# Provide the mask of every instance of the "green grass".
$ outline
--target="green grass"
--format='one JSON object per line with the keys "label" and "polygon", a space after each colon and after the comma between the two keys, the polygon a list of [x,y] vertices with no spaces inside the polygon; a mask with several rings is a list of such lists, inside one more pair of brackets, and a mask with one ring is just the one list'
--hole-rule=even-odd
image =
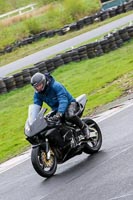
{"label": "green grass", "polygon": [[[84,115],[90,115],[94,110],[96,108],[114,100],[123,95],[128,88],[133,88],[133,50],[132,46],[133,44],[133,40],[129,41],[131,42],[125,44],[122,48],[111,52],[100,57],[97,57],[93,59],[89,59],[78,63],[72,63],[60,67],[53,72],[53,75],[57,80],[62,82],[73,95],[75,97],[83,93],[87,93],[88,100],[86,108]],[[31,145],[25,140],[24,131],[24,125],[27,117],[28,105],[32,103],[33,93],[33,88],[29,85],[22,88],[0,96],[0,159],[0,163],[22,152],[27,149]]]}

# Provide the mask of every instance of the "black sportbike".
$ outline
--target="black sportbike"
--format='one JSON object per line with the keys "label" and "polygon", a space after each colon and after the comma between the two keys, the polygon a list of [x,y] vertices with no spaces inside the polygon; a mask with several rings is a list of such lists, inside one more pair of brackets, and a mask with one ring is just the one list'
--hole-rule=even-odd
{"label": "black sportbike", "polygon": [[[28,118],[25,125],[25,132],[26,138],[32,145],[31,158],[32,164],[35,170],[39,175],[43,177],[47,177],[47,178],[51,176],[55,173],[57,168],[57,164],[63,163],[69,159],[84,152],[88,154],[93,154],[99,151],[102,144],[102,135],[99,127],[95,121],[91,119],[86,117],[81,119],[87,124],[90,131],[90,137],[87,141],[81,131],[76,125],[69,122],[64,119],[59,123],[56,123],[51,120],[51,114],[44,115],[47,109],[46,109],[34,104],[30,105],[29,104]],[[87,99],[85,94],[84,94],[75,99],[79,105],[79,109],[78,116],[81,117],[85,108],[86,103]]]}

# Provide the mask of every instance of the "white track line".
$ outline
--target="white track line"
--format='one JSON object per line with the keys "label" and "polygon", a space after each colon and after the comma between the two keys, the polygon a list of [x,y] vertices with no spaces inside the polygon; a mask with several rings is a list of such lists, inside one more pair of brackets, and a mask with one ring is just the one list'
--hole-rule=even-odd
{"label": "white track line", "polygon": [[133,99],[132,99],[130,100],[129,100],[116,106],[114,106],[114,108],[108,110],[98,115],[93,118],[96,122],[100,122],[103,121],[108,118],[112,117],[114,115],[119,114],[117,113],[121,112],[126,109],[132,106],[133,106]]}

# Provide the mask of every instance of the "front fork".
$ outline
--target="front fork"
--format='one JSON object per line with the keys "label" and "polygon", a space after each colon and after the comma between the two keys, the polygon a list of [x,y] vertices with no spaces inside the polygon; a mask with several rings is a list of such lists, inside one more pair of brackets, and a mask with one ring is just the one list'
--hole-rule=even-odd
{"label": "front fork", "polygon": [[47,160],[50,160],[50,149],[48,139],[47,138],[45,139],[46,145],[46,156]]}
{"label": "front fork", "polygon": [[39,146],[46,152],[46,159],[49,160],[50,160],[50,154],[51,156],[49,143],[47,138],[46,138],[44,143],[39,144],[31,146],[33,147],[31,148],[35,148]]}

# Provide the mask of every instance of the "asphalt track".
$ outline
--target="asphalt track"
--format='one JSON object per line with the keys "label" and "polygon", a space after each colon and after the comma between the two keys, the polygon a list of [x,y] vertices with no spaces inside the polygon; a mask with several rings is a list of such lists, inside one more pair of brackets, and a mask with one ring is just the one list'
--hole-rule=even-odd
{"label": "asphalt track", "polygon": [[[82,44],[81,43],[96,37],[109,32],[122,26],[127,25],[127,23],[129,23],[133,21],[133,14],[131,14],[127,16],[119,19],[110,23],[97,28],[93,30],[80,35],[68,40],[53,46],[35,53],[30,55],[11,63],[4,66],[0,67],[0,77],[4,77],[13,72],[26,66],[34,64],[42,60],[44,60],[50,56],[54,55],[60,52],[68,49],[76,45]],[[8,53],[7,55],[7,60],[8,58]]]}

